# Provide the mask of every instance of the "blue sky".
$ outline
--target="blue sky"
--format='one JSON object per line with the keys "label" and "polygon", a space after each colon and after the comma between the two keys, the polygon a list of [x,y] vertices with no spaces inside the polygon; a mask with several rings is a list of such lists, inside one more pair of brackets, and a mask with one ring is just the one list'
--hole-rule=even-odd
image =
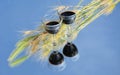
{"label": "blue sky", "polygon": [[[0,0],[0,48],[0,75],[120,75],[120,5],[119,3],[115,9],[114,9],[113,13],[107,16],[102,16],[93,22],[88,26],[85,28],[80,32],[78,37],[74,42],[77,46],[79,50],[80,55],[80,59],[76,62],[72,62],[67,59],[67,67],[64,71],[60,72],[54,72],[50,71],[47,67],[43,67],[35,58],[31,58],[21,65],[17,67],[13,68],[9,67],[8,64],[7,59],[12,50],[15,48],[15,44],[18,40],[22,38],[20,33],[18,31],[33,29],[37,27],[43,16],[48,10],[50,8],[47,8],[54,5],[58,5],[60,4],[59,0]],[[80,0],[71,0],[69,1],[61,0],[61,3],[65,5],[78,3],[76,2]],[[85,0],[84,3],[86,3],[90,1],[91,0]]]}

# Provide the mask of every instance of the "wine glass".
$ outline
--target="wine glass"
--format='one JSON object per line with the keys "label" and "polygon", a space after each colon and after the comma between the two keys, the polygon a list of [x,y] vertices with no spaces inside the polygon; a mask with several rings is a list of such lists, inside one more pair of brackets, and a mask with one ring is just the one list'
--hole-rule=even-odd
{"label": "wine glass", "polygon": [[49,62],[48,65],[49,68],[54,71],[62,71],[65,67],[65,63],[63,55],[59,52],[57,51],[59,50],[56,50],[57,43],[54,41],[56,41],[55,38],[55,34],[57,34],[60,28],[61,24],[61,19],[58,17],[60,16],[56,16],[53,12],[53,14],[45,16],[45,21],[44,19],[45,23],[44,21],[45,29],[49,34],[53,35],[53,39],[52,43],[53,47],[53,51],[50,55],[48,59]]}
{"label": "wine glass", "polygon": [[73,25],[73,22],[74,24],[76,17],[76,13],[71,9],[73,8],[67,8],[59,12],[59,15],[62,20],[63,20],[62,23],[66,25],[67,25],[67,30],[66,31],[67,35],[66,33],[67,37],[67,43],[64,47],[63,50],[63,54],[68,57],[71,57],[72,61],[77,61],[79,59],[79,55],[77,47],[73,44],[71,40],[72,38],[72,29],[71,25]]}

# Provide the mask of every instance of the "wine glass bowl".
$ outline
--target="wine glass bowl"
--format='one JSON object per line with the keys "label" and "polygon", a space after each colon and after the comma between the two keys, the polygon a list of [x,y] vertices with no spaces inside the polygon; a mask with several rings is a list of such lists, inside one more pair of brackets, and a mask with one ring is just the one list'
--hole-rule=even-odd
{"label": "wine glass bowl", "polygon": [[73,57],[77,55],[78,54],[78,50],[76,46],[72,43],[68,43],[64,46],[63,50],[63,54],[68,57]]}
{"label": "wine glass bowl", "polygon": [[50,54],[49,59],[48,67],[52,70],[55,71],[61,71],[65,69],[66,65],[65,64],[63,55],[59,52],[58,51],[54,51]]}
{"label": "wine glass bowl", "polygon": [[[51,34],[55,34],[59,31],[61,24],[61,20],[59,16],[56,15],[58,15],[57,12],[54,11],[54,12],[51,13],[51,12],[48,13],[44,16],[42,21],[44,25],[46,31]],[[48,14],[49,14],[49,15],[48,16]]]}
{"label": "wine glass bowl", "polygon": [[49,62],[54,65],[58,65],[62,63],[64,61],[64,57],[63,56],[60,52],[56,51],[53,51],[50,56],[49,58]]}
{"label": "wine glass bowl", "polygon": [[60,16],[63,21],[64,24],[71,24],[75,21],[76,15],[76,13],[72,11],[65,11],[61,13]]}
{"label": "wine glass bowl", "polygon": [[59,31],[60,27],[60,23],[57,21],[51,21],[49,23],[48,21],[45,25],[45,28],[47,32],[51,34],[55,34]]}

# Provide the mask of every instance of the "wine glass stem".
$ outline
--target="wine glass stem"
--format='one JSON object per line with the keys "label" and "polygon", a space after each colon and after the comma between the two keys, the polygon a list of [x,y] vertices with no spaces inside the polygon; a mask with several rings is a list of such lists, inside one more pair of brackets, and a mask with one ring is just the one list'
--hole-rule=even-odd
{"label": "wine glass stem", "polygon": [[53,44],[52,42],[53,46],[53,50],[56,51],[55,49],[56,45],[57,45],[55,41],[56,41],[55,38],[55,34],[53,34],[53,40],[52,38]]}
{"label": "wine glass stem", "polygon": [[71,25],[68,25],[67,30],[67,39],[68,37],[67,42],[71,42],[72,38],[72,30]]}

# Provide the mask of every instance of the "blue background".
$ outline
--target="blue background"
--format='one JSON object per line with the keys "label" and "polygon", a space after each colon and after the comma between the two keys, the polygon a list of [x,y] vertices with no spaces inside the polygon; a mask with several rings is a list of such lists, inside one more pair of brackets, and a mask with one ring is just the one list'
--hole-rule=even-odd
{"label": "blue background", "polygon": [[[53,72],[46,68],[47,67],[42,67],[42,65],[38,62],[36,58],[32,58],[28,60],[21,65],[14,68],[9,67],[8,64],[7,60],[10,54],[15,47],[15,43],[20,39],[22,38],[21,34],[18,31],[33,29],[40,25],[39,24],[39,23],[44,14],[48,11],[49,7],[60,4],[60,0],[0,0],[0,75],[120,75],[120,5],[119,3],[115,9],[114,9],[113,13],[108,16],[102,16],[98,19],[93,22],[88,26],[81,31],[78,37],[74,42],[77,46],[79,50],[81,58],[76,62],[67,61],[67,67],[64,71],[60,72]],[[77,3],[80,0],[61,0],[61,3],[65,5]],[[84,0],[84,3],[87,3],[91,0]]]}

